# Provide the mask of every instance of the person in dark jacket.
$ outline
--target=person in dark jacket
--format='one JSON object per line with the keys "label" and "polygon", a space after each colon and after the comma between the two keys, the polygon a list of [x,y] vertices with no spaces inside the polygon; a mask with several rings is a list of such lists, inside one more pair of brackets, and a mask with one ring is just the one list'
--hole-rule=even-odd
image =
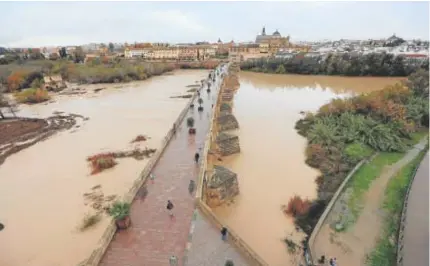
{"label": "person in dark jacket", "polygon": [[166,210],[167,209],[170,216],[172,217],[174,216],[173,211],[174,206],[172,202],[169,200],[167,202]]}
{"label": "person in dark jacket", "polygon": [[199,157],[200,156],[198,152],[196,152],[194,158],[196,163],[198,163]]}
{"label": "person in dark jacket", "polygon": [[226,241],[227,239],[227,234],[228,232],[226,227],[222,227],[221,232],[221,237],[223,241]]}

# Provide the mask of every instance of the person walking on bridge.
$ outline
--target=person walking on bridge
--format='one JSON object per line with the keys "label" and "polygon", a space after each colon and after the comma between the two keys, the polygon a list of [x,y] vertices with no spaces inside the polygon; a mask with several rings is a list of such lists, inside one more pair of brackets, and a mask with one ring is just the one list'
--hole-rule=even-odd
{"label": "person walking on bridge", "polygon": [[196,152],[194,158],[196,163],[198,163],[199,159],[199,155],[200,156],[198,152]]}
{"label": "person walking on bridge", "polygon": [[172,202],[169,200],[167,202],[166,210],[167,209],[170,216],[171,217],[173,217],[174,216],[173,211],[174,206]]}
{"label": "person walking on bridge", "polygon": [[221,232],[221,237],[223,241],[226,241],[227,239],[227,235],[228,231],[226,227],[222,227]]}

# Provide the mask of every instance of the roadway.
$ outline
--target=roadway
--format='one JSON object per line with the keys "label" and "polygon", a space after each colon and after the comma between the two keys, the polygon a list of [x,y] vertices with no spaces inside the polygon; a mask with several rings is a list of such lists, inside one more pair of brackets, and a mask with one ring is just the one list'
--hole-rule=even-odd
{"label": "roadway", "polygon": [[404,232],[403,265],[407,266],[412,265],[422,266],[429,265],[429,186],[429,154],[428,151],[418,169],[411,188],[407,207],[405,228]]}

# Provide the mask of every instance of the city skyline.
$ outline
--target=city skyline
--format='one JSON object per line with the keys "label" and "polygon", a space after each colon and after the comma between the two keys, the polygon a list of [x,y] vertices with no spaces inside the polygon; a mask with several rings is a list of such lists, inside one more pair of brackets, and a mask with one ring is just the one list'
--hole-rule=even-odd
{"label": "city skyline", "polygon": [[202,41],[216,42],[219,37],[224,43],[232,40],[236,42],[253,41],[264,25],[268,34],[277,30],[284,36],[290,35],[293,41],[315,41],[325,39],[376,39],[388,37],[394,33],[406,39],[429,39],[429,2],[423,2],[0,2],[0,9],[8,11],[0,17],[0,22],[4,25],[0,39],[0,46],[13,47],[30,47],[72,45],[79,45],[88,43],[113,42],[117,43],[141,41],[154,42],[184,43]]}

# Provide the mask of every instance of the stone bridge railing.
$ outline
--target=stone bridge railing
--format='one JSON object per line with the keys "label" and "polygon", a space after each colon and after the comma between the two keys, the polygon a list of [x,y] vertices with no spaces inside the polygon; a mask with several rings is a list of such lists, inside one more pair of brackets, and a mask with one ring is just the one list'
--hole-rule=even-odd
{"label": "stone bridge railing", "polygon": [[211,144],[216,140],[216,135],[214,131],[214,127],[218,114],[217,110],[222,101],[220,95],[222,88],[219,88],[216,104],[212,107],[214,108],[211,119],[211,125],[205,142],[204,147],[197,185],[196,198],[196,205],[201,212],[219,231],[223,226],[227,228],[229,233],[229,241],[238,248],[238,249],[251,265],[262,266],[269,265],[243,240],[238,234],[219,219],[205,202],[205,194],[206,184],[208,180],[208,157]]}

